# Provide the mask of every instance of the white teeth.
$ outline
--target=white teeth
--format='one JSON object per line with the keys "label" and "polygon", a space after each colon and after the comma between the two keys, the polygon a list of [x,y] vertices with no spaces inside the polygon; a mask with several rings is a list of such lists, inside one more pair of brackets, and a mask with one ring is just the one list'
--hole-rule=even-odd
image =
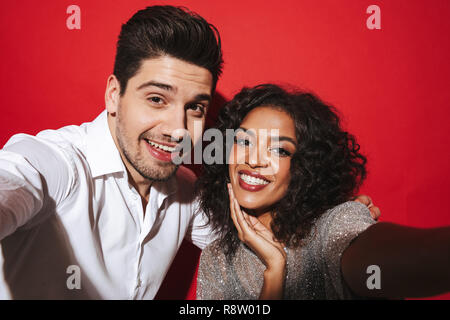
{"label": "white teeth", "polygon": [[168,152],[173,152],[175,151],[175,147],[171,147],[159,144],[156,143],[149,140],[146,140],[149,144],[153,146]]}
{"label": "white teeth", "polygon": [[241,173],[240,176],[241,179],[245,182],[252,185],[265,185],[269,184],[269,182],[265,180],[251,176],[244,174]]}

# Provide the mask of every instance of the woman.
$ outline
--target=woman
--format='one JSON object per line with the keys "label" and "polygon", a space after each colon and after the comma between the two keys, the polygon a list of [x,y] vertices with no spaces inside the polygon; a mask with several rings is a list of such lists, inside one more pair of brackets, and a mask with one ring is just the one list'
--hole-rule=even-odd
{"label": "woman", "polygon": [[226,148],[225,159],[228,166],[218,164],[206,165],[204,173],[198,181],[201,208],[218,234],[218,239],[202,252],[199,269],[197,295],[199,299],[345,299],[361,297],[408,297],[433,295],[448,291],[450,286],[450,228],[442,228],[423,230],[386,223],[375,224],[367,207],[357,202],[349,201],[366,177],[366,159],[360,152],[354,137],[341,129],[338,116],[332,107],[326,105],[313,95],[306,93],[290,93],[275,85],[262,85],[239,92],[221,111],[217,127],[222,133],[231,128],[236,130],[234,143]]}

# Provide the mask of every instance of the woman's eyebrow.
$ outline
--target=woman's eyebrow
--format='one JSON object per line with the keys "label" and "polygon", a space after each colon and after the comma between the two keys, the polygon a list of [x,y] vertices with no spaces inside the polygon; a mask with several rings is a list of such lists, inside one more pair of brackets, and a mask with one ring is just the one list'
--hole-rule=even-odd
{"label": "woman's eyebrow", "polygon": [[271,136],[271,139],[275,141],[288,141],[295,145],[296,146],[297,144],[295,140],[290,137],[284,136]]}
{"label": "woman's eyebrow", "polygon": [[[287,141],[291,142],[294,146],[297,146],[297,142],[292,138],[291,137],[274,135],[273,136],[269,136],[272,141]],[[245,132],[254,137],[255,135],[255,134],[252,129],[248,129],[244,127],[240,127],[236,130],[238,131],[240,130]]]}
{"label": "woman's eyebrow", "polygon": [[253,131],[243,127],[239,127],[236,131],[245,131],[243,132],[247,133],[252,136],[255,136],[255,133]]}

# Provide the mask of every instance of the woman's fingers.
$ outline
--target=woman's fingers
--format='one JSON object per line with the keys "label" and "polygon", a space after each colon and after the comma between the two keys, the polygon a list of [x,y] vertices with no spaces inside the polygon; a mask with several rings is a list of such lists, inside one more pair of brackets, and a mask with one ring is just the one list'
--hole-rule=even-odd
{"label": "woman's fingers", "polygon": [[230,210],[232,219],[238,232],[239,239],[257,251],[268,245],[283,249],[282,245],[274,239],[273,233],[269,230],[255,217],[247,214],[246,212],[242,211],[238,202],[234,195],[231,185],[228,183],[228,189],[230,200]]}
{"label": "woman's fingers", "polygon": [[235,220],[232,220],[239,225],[237,227],[242,231],[240,232],[248,231],[246,232],[250,232],[253,230],[250,230],[249,225],[245,219],[241,210],[239,204],[234,196],[234,194],[231,186],[229,184],[230,202],[230,208],[232,208],[232,213],[234,216]]}
{"label": "woman's fingers", "polygon": [[234,200],[234,195],[230,184],[227,184],[228,188],[230,203],[230,211],[231,217],[236,228],[238,232],[238,236],[242,241],[242,231],[237,219],[235,211]]}
{"label": "woman's fingers", "polygon": [[239,239],[254,251],[257,256],[268,266],[277,264],[278,265],[281,260],[285,259],[285,253],[281,244],[275,241],[272,232],[265,227],[256,217],[248,215],[246,212],[242,211],[238,202],[234,195],[231,185],[227,184],[230,200],[230,215],[237,230]]}
{"label": "woman's fingers", "polygon": [[236,217],[240,227],[242,231],[244,236],[247,235],[253,235],[255,232],[250,226],[246,220],[245,221],[244,215],[240,208],[239,204],[235,198],[234,199],[234,208]]}

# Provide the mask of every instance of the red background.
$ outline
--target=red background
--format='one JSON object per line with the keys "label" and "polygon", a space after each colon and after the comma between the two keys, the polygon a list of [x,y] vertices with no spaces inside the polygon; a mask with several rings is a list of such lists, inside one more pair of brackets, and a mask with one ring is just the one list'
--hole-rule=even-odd
{"label": "red background", "polygon": [[[116,41],[121,25],[137,10],[152,4],[184,5],[203,16],[221,31],[225,62],[223,76],[218,85],[218,92],[227,100],[244,85],[253,85],[264,82],[290,83],[302,88],[312,90],[326,101],[336,106],[344,115],[344,124],[358,139],[369,159],[369,176],[361,192],[369,194],[382,211],[382,220],[422,227],[449,225],[447,198],[450,190],[450,163],[448,119],[450,114],[449,102],[450,66],[449,62],[450,0],[418,1],[356,1],[314,0],[216,1],[207,0],[165,1],[46,1],[4,1],[0,11],[0,82],[1,94],[0,147],[14,134],[21,132],[35,134],[41,130],[93,120],[104,109],[104,91],[108,75],[112,72]],[[199,250],[188,244],[184,244],[157,298],[195,298],[195,272]],[[71,3],[81,7],[81,30],[68,30],[66,26],[66,9]],[[373,3],[381,8],[381,30],[368,30],[366,26],[366,8]],[[450,298],[450,294],[438,298]]]}

